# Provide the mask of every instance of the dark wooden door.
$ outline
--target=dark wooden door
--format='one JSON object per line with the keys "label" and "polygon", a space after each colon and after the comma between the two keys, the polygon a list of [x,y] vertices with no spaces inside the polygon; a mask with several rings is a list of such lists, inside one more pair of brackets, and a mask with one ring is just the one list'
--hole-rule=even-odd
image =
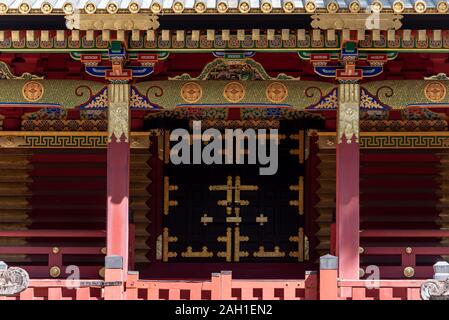
{"label": "dark wooden door", "polygon": [[297,152],[291,150],[298,149],[298,136],[285,135],[280,141],[278,172],[271,176],[259,175],[259,165],[180,165],[166,164],[164,168],[165,185],[163,220],[163,261],[182,262],[291,262],[307,260],[307,245],[304,234],[305,216],[303,202],[304,167]]}

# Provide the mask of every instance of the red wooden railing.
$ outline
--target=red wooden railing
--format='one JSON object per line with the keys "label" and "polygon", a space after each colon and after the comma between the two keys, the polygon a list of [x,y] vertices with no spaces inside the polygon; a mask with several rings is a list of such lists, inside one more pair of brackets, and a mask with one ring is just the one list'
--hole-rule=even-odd
{"label": "red wooden railing", "polygon": [[338,278],[338,270],[336,264],[338,258],[330,256],[334,259],[334,266],[330,269],[325,267],[321,268],[319,276],[319,291],[321,300],[421,300],[420,293],[420,287],[425,280],[382,280],[378,279],[360,280],[347,280]]}
{"label": "red wooden railing", "polygon": [[[230,272],[213,273],[211,279],[203,280],[140,280],[137,272],[130,272],[124,286],[116,287],[124,292],[123,299],[130,300],[313,300],[322,299],[345,300],[420,300],[420,287],[425,280],[338,280],[337,275],[337,270],[320,270],[320,284],[318,289],[317,273],[307,273],[304,280],[283,280],[233,279]],[[101,280],[31,280],[28,289],[14,296],[0,297],[0,300],[101,300],[105,297],[103,285]]]}
{"label": "red wooden railing", "polygon": [[338,280],[339,294],[339,299],[350,300],[421,300],[420,291],[421,284],[427,280],[379,280],[375,281],[363,280]]}
{"label": "red wooden railing", "polygon": [[138,274],[129,274],[126,286],[126,299],[131,300],[139,299],[143,300],[253,300],[316,300],[318,296],[317,281],[317,274],[312,272],[308,272],[304,280],[261,280],[233,279],[231,272],[226,271],[219,273],[213,273],[210,280],[138,280]]}
{"label": "red wooden railing", "polygon": [[[318,298],[317,273],[307,273],[304,280],[260,280],[232,279],[231,272],[226,272],[213,273],[211,279],[205,280],[140,280],[137,272],[130,272],[124,288],[124,299],[129,300],[314,300]],[[31,280],[28,289],[14,296],[0,297],[0,300],[97,300],[104,299],[104,289],[101,285],[102,280],[47,280]]]}
{"label": "red wooden railing", "polygon": [[103,289],[98,285],[87,285],[82,283],[84,281],[47,279],[37,280],[30,280],[29,287],[19,294],[12,296],[0,296],[0,300],[100,300],[104,298]]}

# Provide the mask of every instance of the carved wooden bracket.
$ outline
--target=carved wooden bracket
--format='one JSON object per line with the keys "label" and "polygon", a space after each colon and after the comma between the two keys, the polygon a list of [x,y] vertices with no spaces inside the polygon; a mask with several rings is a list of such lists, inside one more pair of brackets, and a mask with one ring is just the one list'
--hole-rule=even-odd
{"label": "carved wooden bracket", "polygon": [[28,287],[29,281],[29,275],[24,269],[15,267],[8,268],[7,264],[0,260],[0,296],[5,296],[14,295],[23,291]]}

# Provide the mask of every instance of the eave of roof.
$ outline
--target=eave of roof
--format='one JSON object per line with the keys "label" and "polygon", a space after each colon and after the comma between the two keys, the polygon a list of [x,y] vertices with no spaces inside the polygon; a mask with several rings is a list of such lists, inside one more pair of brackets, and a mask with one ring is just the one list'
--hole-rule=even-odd
{"label": "eave of roof", "polygon": [[445,14],[449,12],[449,0],[356,0],[0,0],[0,14],[15,15],[19,14],[28,15],[57,15],[68,14],[78,11],[82,13],[144,13],[163,15],[227,15],[244,14],[242,15],[289,14],[339,13],[356,13],[371,10],[384,13],[417,14]]}

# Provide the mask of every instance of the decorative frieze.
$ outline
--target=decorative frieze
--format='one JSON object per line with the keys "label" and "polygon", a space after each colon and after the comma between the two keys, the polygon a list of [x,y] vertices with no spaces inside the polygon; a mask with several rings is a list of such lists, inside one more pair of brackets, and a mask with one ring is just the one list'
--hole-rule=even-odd
{"label": "decorative frieze", "polygon": [[107,50],[110,38],[120,41],[126,41],[129,49],[145,52],[169,52],[190,51],[196,49],[212,52],[231,49],[253,51],[277,50],[291,52],[321,49],[325,52],[333,52],[341,48],[342,41],[349,40],[349,30],[357,30],[357,38],[360,52],[371,52],[370,49],[387,50],[393,50],[399,52],[415,52],[419,50],[425,51],[429,49],[449,50],[449,33],[445,30],[435,30],[423,32],[418,30],[370,30],[365,27],[352,26],[341,30],[337,28],[307,30],[303,29],[254,29],[250,32],[242,33],[232,32],[227,29],[221,30],[208,30],[204,31],[184,29],[178,30],[137,30],[134,26],[121,29],[103,24],[103,28],[92,27],[86,30],[78,29],[50,31],[44,30],[33,32],[33,42],[26,30],[0,31],[0,50],[14,51],[28,49],[41,49],[65,52],[75,52],[81,49],[97,49],[101,51]]}
{"label": "decorative frieze", "polygon": [[[107,132],[70,132],[66,131],[62,132],[52,131],[54,132],[36,131],[18,131],[14,132],[10,131],[0,131],[0,148],[84,148],[106,148],[108,139],[108,135]],[[150,142],[149,138],[150,132],[133,132],[130,139],[131,143],[131,148],[136,149],[148,149]]]}
{"label": "decorative frieze", "polygon": [[[447,149],[449,146],[449,132],[361,132],[359,140],[360,148],[365,149]],[[317,142],[320,149],[336,149],[337,137],[335,132],[312,132],[310,134],[315,134],[319,137]]]}

